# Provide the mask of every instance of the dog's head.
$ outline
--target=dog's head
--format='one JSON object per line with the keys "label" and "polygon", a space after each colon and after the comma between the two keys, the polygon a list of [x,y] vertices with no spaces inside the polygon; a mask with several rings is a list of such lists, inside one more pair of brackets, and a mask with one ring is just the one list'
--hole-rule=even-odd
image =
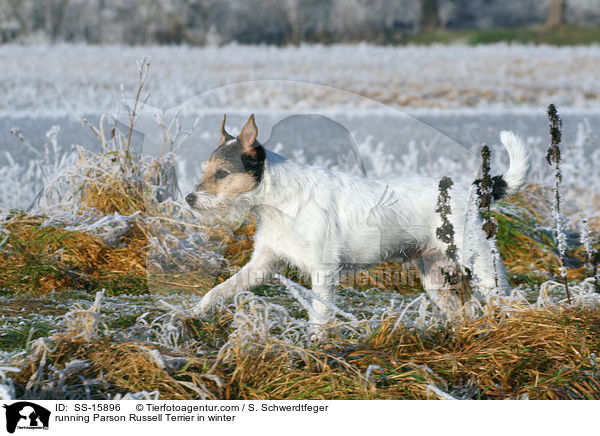
{"label": "dog's head", "polygon": [[226,117],[224,115],[221,127],[221,137],[217,147],[208,160],[203,163],[203,177],[200,183],[195,187],[194,191],[185,197],[186,202],[193,208],[200,210],[208,210],[227,206],[242,198],[247,198],[247,194],[254,190],[260,183],[263,177],[266,154],[265,150],[257,140],[258,130],[252,114],[237,138],[230,135],[225,128]]}

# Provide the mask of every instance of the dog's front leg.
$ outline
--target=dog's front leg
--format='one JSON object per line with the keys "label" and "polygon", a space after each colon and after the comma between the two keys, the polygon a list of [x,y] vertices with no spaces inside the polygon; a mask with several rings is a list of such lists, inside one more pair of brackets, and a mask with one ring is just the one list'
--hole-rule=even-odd
{"label": "dog's front leg", "polygon": [[321,326],[325,324],[332,318],[335,293],[335,287],[337,276],[334,272],[327,270],[319,270],[311,272],[311,286],[312,290],[316,295],[312,301],[312,310],[309,316],[309,322],[313,329]]}
{"label": "dog's front leg", "polygon": [[277,263],[276,259],[271,250],[265,248],[259,250],[255,249],[251,260],[239,271],[227,280],[210,290],[193,309],[193,314],[197,316],[206,314],[219,298],[228,299],[232,297],[239,292],[252,289],[269,280],[272,275]]}

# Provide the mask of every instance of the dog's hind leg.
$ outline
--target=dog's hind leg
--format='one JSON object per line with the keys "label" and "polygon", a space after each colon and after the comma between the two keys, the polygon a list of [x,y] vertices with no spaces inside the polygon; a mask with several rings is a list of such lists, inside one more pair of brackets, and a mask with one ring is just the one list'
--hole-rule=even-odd
{"label": "dog's hind leg", "polygon": [[477,241],[478,245],[474,261],[470,267],[472,270],[474,284],[479,293],[484,297],[486,303],[498,296],[507,295],[510,291],[510,287],[504,265],[499,256],[495,257],[492,253],[493,241],[487,240],[482,234],[481,239]]}
{"label": "dog's hind leg", "polygon": [[423,287],[434,304],[434,311],[438,311],[441,316],[447,320],[454,320],[459,314],[461,306],[460,298],[450,290],[445,287],[445,279],[441,269],[452,263],[445,255],[439,255],[425,255],[417,260],[417,265]]}
{"label": "dog's hind leg", "polygon": [[256,248],[250,261],[235,274],[227,280],[210,290],[193,309],[193,315],[205,315],[217,301],[219,299],[229,299],[239,292],[252,289],[264,283],[270,279],[278,263],[271,250],[266,248]]}

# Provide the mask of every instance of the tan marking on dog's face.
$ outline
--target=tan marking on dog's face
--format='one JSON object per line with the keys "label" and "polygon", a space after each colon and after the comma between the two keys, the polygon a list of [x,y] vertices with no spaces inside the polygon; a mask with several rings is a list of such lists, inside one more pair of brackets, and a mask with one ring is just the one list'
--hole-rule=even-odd
{"label": "tan marking on dog's face", "polygon": [[221,183],[222,187],[220,194],[231,196],[249,192],[255,187],[255,179],[250,175],[246,173],[234,173],[228,176],[228,182]]}
{"label": "tan marking on dog's face", "polygon": [[209,194],[216,196],[222,195],[227,196],[233,196],[249,192],[255,187],[256,181],[250,174],[243,172],[235,172],[232,164],[222,159],[212,157],[203,164],[204,175],[202,181],[197,187],[197,191],[203,191]]}

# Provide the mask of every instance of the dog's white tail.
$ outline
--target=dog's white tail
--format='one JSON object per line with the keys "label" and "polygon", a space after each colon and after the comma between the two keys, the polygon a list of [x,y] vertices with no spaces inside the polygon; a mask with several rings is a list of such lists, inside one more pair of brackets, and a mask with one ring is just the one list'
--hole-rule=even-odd
{"label": "dog's white tail", "polygon": [[510,163],[508,171],[501,177],[506,183],[506,188],[505,195],[511,195],[516,193],[525,185],[530,168],[530,156],[522,138],[510,131],[502,131],[499,138],[509,154]]}

